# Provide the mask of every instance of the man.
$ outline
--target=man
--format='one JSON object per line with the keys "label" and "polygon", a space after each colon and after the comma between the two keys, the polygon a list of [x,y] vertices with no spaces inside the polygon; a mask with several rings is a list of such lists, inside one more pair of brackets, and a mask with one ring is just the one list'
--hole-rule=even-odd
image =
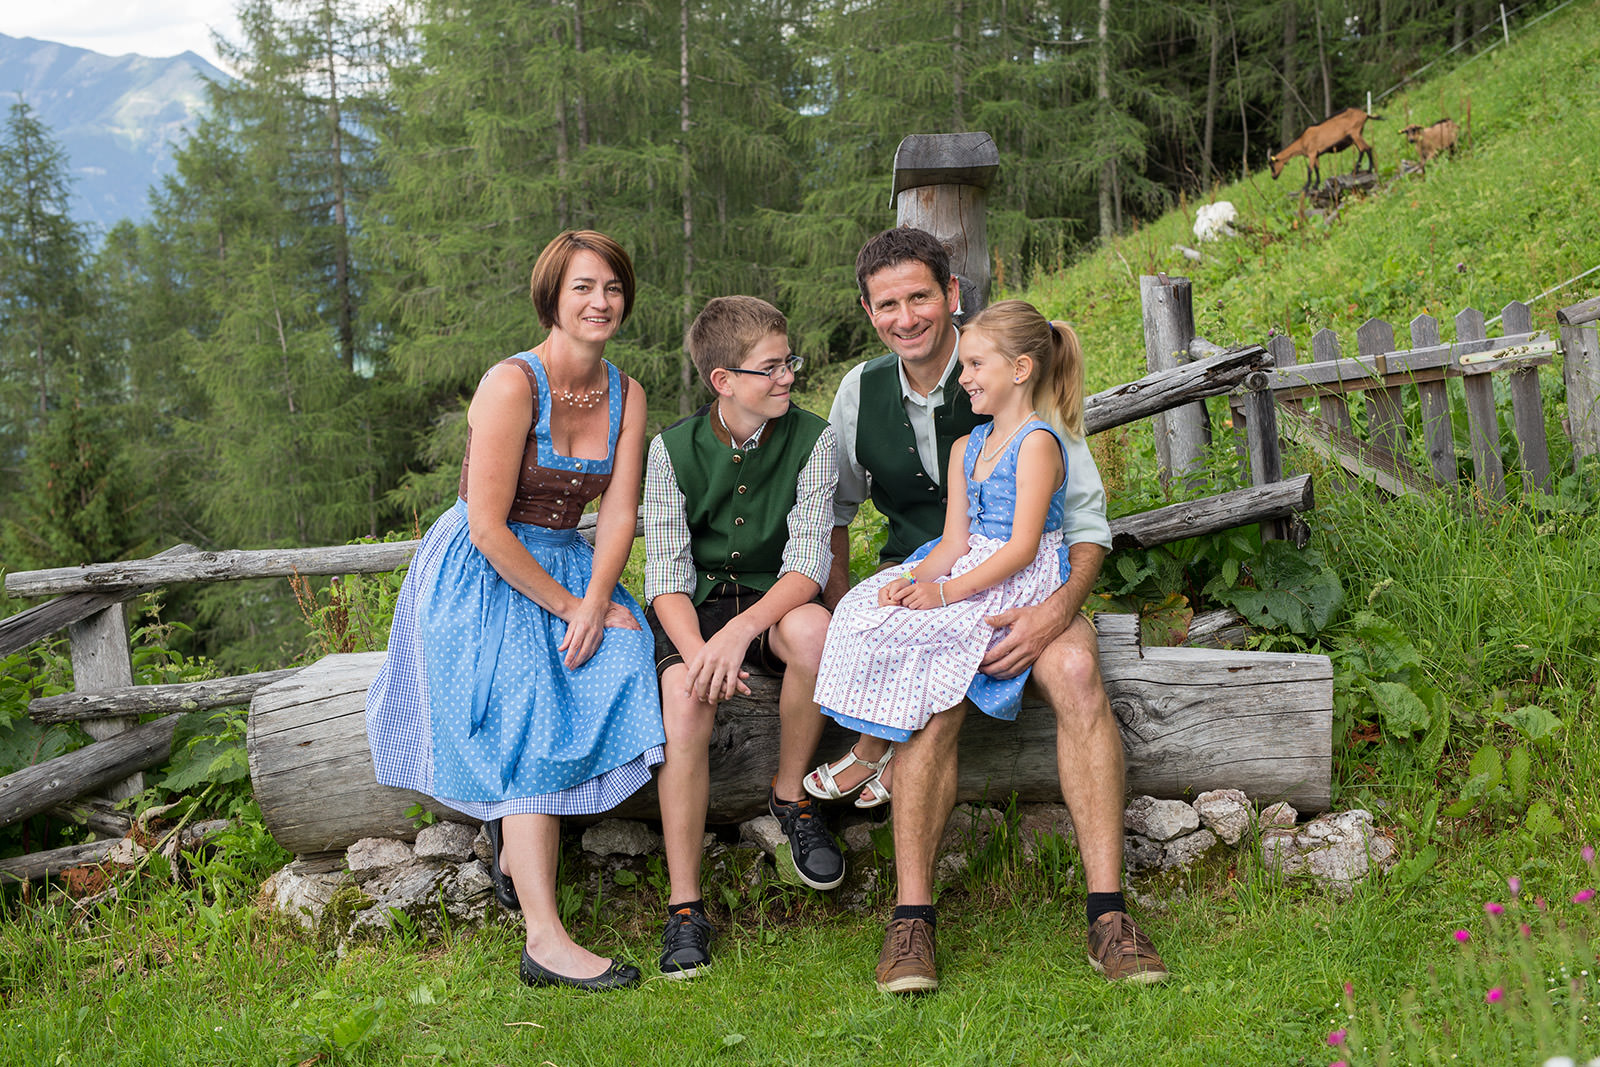
{"label": "man", "polygon": [[[880,565],[895,563],[941,532],[945,510],[943,465],[953,442],[980,422],[957,383],[959,285],[950,272],[948,253],[932,234],[905,227],[880,233],[865,244],[855,264],[862,305],[889,354],[851,369],[841,383],[829,416],[838,442],[840,470],[832,538],[833,560],[823,600],[831,608],[848,588],[849,522],[868,497],[889,522]],[[1063,532],[1071,566],[1069,578],[1046,603],[989,618],[991,625],[1010,630],[986,655],[981,670],[996,677],[1012,677],[1027,669],[1056,716],[1058,771],[1082,856],[1088,891],[1088,953],[1091,964],[1111,981],[1160,982],[1168,972],[1151,943],[1128,916],[1120,890],[1125,779],[1121,738],[1099,673],[1096,631],[1081,611],[1110,545],[1102,482],[1085,442],[1068,437],[1067,518]],[[927,727],[896,748],[892,781],[898,898],[876,970],[878,988],[893,993],[936,989],[933,890],[935,851],[956,800],[958,735],[967,704],[936,715]]]}

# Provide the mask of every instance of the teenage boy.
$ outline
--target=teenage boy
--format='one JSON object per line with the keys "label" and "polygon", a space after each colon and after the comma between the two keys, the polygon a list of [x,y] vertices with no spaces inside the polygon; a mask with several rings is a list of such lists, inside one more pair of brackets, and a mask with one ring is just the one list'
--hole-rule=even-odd
{"label": "teenage boy", "polygon": [[746,663],[781,673],[779,761],[769,794],[769,809],[783,827],[800,880],[817,889],[835,889],[844,878],[844,858],[802,785],[825,723],[812,696],[830,614],[817,600],[832,563],[829,545],[837,473],[836,441],[827,420],[791,405],[790,393],[802,360],[789,349],[785,315],[753,296],[711,299],[691,326],[687,343],[694,365],[716,399],[656,437],[649,449],[644,497],[646,549],[645,594],[655,638],[667,746],[657,782],[671,887],[660,966],[667,977],[688,979],[709,965],[712,930],[701,897],[700,868],[709,790],[708,748],[718,704],[738,693],[748,694]]}
{"label": "teenage boy", "polygon": [[[848,524],[869,496],[887,520],[889,534],[879,563],[895,563],[941,530],[945,506],[943,466],[953,441],[979,422],[957,381],[959,333],[953,319],[960,297],[947,252],[936,237],[917,228],[900,228],[877,234],[860,250],[855,267],[862,306],[888,353],[851,369],[842,380],[830,415],[842,455],[832,569],[823,601],[834,604],[848,587]],[[1092,965],[1110,980],[1146,983],[1164,980],[1168,971],[1149,939],[1127,913],[1121,889],[1125,773],[1121,737],[1099,672],[1097,639],[1092,623],[1080,613],[1110,545],[1103,486],[1090,451],[1081,439],[1069,438],[1064,537],[1071,566],[1061,588],[1044,603],[991,617],[990,625],[1009,631],[986,655],[981,670],[1004,679],[1032,666],[1032,683],[1055,712],[1058,774],[1084,864],[1087,887],[1088,956]],[[956,798],[957,740],[967,704],[940,713],[895,752],[892,775],[897,901],[875,973],[879,990],[898,993],[937,989],[932,885],[936,850]]]}

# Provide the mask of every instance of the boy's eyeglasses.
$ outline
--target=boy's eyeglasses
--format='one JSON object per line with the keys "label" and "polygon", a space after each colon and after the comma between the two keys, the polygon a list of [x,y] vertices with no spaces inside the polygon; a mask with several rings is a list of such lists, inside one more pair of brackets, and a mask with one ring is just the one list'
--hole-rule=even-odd
{"label": "boy's eyeglasses", "polygon": [[727,368],[730,372],[751,375],[765,376],[775,381],[786,371],[796,375],[805,362],[803,357],[791,353],[780,363],[767,370],[761,370],[738,368]]}

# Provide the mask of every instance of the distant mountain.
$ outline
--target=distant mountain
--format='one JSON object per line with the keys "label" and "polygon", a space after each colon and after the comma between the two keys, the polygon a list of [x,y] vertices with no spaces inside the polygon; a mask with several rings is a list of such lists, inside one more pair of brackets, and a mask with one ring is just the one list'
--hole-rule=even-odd
{"label": "distant mountain", "polygon": [[148,189],[175,168],[172,152],[205,106],[204,79],[227,81],[227,75],[194,52],[161,59],[131,55],[111,57],[88,50],[30,38],[14,38],[0,34],[0,108],[8,109],[19,97],[27,102],[67,154],[74,181],[73,216],[95,229],[108,230],[123,218],[142,220],[148,214]]}

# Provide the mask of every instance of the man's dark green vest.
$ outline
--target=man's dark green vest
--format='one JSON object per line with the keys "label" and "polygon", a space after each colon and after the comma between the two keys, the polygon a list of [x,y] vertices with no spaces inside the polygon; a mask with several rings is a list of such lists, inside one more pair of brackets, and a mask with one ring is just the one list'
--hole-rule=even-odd
{"label": "man's dark green vest", "polygon": [[696,574],[695,605],[703,603],[716,583],[729,582],[765,591],[776,582],[789,536],[787,516],[796,503],[798,479],[828,421],[796,406],[767,424],[757,449],[735,450],[714,435],[711,404],[661,433],[677,482],[683,495]]}
{"label": "man's dark green vest", "polygon": [[[888,521],[888,536],[879,556],[880,564],[901,561],[918,547],[942,533],[946,510],[948,477],[941,477],[936,485],[922,468],[911,423],[906,413],[897,356],[891,353],[864,364],[860,381],[860,402],[855,443],[857,460],[870,476],[872,501]],[[933,415],[937,461],[945,465],[954,442],[988,419],[972,412],[968,395],[958,383],[960,365],[956,365],[939,388],[943,399]]]}

